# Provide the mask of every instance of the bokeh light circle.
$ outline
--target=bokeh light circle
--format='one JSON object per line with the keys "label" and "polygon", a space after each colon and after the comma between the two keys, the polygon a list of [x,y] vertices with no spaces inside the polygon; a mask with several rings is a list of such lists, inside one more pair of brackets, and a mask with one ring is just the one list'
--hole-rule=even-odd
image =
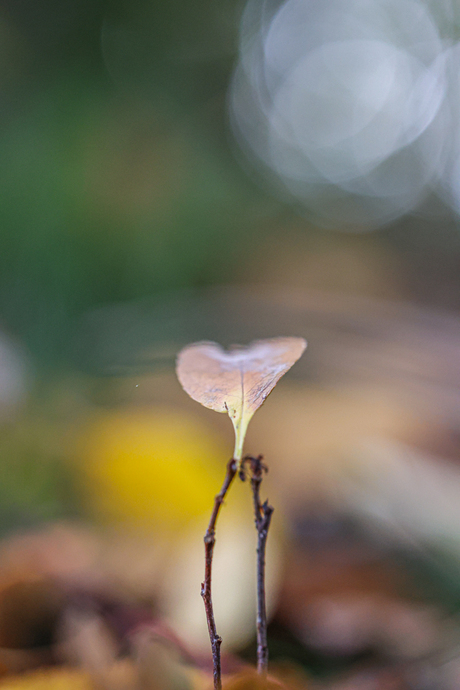
{"label": "bokeh light circle", "polygon": [[256,3],[250,0],[242,18],[239,62],[235,70],[229,96],[231,125],[238,144],[252,164],[287,199],[291,199],[316,217],[321,224],[365,229],[378,226],[411,210],[438,184],[446,165],[445,140],[448,133],[446,110],[452,70],[446,69],[445,42],[435,19],[424,2],[415,0],[379,0],[371,4],[356,0],[346,5],[335,0],[319,4],[308,0]]}

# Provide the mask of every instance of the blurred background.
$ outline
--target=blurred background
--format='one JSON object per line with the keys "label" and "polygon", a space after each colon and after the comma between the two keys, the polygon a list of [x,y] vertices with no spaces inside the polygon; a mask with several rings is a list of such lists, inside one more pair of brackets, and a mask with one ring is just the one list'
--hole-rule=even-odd
{"label": "blurred background", "polygon": [[[309,348],[250,423],[247,452],[263,453],[270,470],[261,488],[276,510],[268,543],[271,668],[288,687],[330,690],[459,690],[460,672],[460,3],[455,0],[226,0],[163,1],[131,0],[0,0],[0,687],[127,690],[210,688],[210,654],[200,590],[203,568],[202,536],[233,445],[230,420],[194,404],[181,389],[173,372],[176,353],[187,343],[208,338],[226,345],[281,335],[306,337]],[[255,634],[255,536],[248,485],[238,482],[232,489],[219,524],[214,583],[217,626],[224,639],[224,666],[230,688],[254,688]]]}

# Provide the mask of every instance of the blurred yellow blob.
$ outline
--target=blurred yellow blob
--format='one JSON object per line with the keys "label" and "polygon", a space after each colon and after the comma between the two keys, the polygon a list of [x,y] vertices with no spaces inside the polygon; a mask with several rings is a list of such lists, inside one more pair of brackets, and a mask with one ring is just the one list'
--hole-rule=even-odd
{"label": "blurred yellow blob", "polygon": [[15,677],[10,677],[5,679],[0,682],[0,687],[4,690],[92,690],[95,686],[90,680],[88,674],[78,670],[54,670],[50,671],[39,671],[26,674]]}
{"label": "blurred yellow blob", "polygon": [[231,448],[226,448],[201,420],[173,408],[166,411],[162,408],[118,411],[98,419],[85,434],[83,456],[84,483],[91,510],[109,521],[140,524],[177,528],[202,515],[207,515],[212,509],[214,495],[218,492],[225,475],[226,464]]}

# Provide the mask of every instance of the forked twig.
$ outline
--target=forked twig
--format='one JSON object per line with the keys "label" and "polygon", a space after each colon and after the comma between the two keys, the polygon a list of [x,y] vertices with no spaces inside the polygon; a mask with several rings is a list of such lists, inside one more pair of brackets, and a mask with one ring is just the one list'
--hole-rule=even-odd
{"label": "forked twig", "polygon": [[214,507],[205,537],[205,577],[201,590],[205,607],[214,665],[214,690],[221,690],[221,675],[220,646],[222,641],[216,630],[211,593],[211,577],[216,521],[224,498],[237,472],[243,481],[245,477],[244,461],[250,463],[255,519],[258,534],[257,581],[258,602],[257,609],[258,670],[264,677],[267,673],[268,659],[266,610],[265,605],[265,552],[267,536],[273,509],[267,502],[260,503],[260,485],[263,473],[266,469],[262,463],[262,457],[241,459],[245,436],[248,424],[255,412],[262,404],[280,379],[302,355],[307,344],[303,338],[293,337],[281,337],[252,342],[246,349],[236,346],[225,352],[217,343],[205,341],[190,344],[181,350],[177,358],[176,370],[179,381],[190,397],[206,407],[221,413],[228,412],[233,424],[235,433],[235,445],[234,458],[228,462],[226,477],[220,493],[216,496]]}
{"label": "forked twig", "polygon": [[216,495],[213,509],[204,539],[205,549],[205,572],[204,581],[201,586],[201,593],[204,603],[209,634],[211,643],[213,662],[213,668],[214,690],[221,690],[222,686],[221,673],[221,657],[220,650],[222,639],[217,633],[213,609],[211,586],[212,576],[212,564],[215,541],[215,532],[216,524],[220,509],[229,488],[237,472],[237,460],[231,459],[227,465],[227,469],[226,476],[219,494]]}
{"label": "forked twig", "polygon": [[262,463],[263,455],[256,457],[247,456],[243,461],[249,464],[250,471],[255,523],[258,535],[257,556],[257,669],[259,674],[266,677],[268,670],[267,618],[266,611],[265,582],[265,555],[268,532],[274,508],[266,501],[262,504],[260,498],[260,487],[263,475],[269,469]]}

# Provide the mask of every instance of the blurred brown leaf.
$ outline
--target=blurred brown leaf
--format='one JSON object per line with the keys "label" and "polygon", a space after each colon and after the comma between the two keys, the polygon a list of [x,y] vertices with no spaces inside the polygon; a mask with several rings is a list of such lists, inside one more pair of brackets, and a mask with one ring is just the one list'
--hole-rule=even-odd
{"label": "blurred brown leaf", "polygon": [[304,689],[305,685],[301,686],[298,682],[291,679],[286,682],[271,675],[266,678],[257,673],[255,669],[249,669],[226,678],[223,684],[224,690],[297,690]]}
{"label": "blurred brown leaf", "polygon": [[302,355],[307,344],[303,338],[289,337],[282,337],[252,342],[247,348],[235,347],[229,351],[225,351],[215,342],[200,342],[187,346],[179,353],[177,363],[177,374],[180,382],[186,392],[194,399],[206,407],[222,413],[227,412],[232,420],[235,430],[236,440],[234,458],[240,460],[242,456],[242,447],[247,426],[254,413],[263,403],[278,381]]}
{"label": "blurred brown leaf", "polygon": [[27,649],[48,646],[51,642],[53,629],[60,613],[63,602],[63,592],[52,580],[38,579],[34,581],[17,581],[0,590],[0,647],[10,649]]}

